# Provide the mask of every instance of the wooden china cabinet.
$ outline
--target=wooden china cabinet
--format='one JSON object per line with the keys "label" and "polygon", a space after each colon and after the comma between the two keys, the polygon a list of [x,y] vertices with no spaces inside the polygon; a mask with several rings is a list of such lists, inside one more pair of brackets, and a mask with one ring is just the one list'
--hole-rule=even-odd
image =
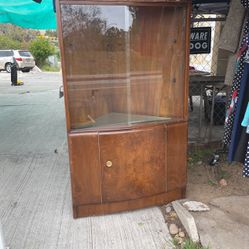
{"label": "wooden china cabinet", "polygon": [[104,214],[162,204],[180,198],[185,196],[186,182],[187,122],[189,36],[190,8],[191,1],[185,0],[117,0],[100,0],[96,1],[72,0],[58,0],[57,4],[59,35],[62,59],[65,104],[71,175],[73,213],[75,218],[92,215]]}

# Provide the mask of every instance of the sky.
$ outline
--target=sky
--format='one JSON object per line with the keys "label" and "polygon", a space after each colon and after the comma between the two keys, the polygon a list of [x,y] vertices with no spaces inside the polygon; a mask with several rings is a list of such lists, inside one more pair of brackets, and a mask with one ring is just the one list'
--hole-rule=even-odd
{"label": "sky", "polygon": [[132,17],[127,6],[97,6],[100,8],[101,12],[101,17],[106,20],[107,24],[107,28],[109,26],[113,26],[123,30],[128,31],[130,26],[132,25]]}

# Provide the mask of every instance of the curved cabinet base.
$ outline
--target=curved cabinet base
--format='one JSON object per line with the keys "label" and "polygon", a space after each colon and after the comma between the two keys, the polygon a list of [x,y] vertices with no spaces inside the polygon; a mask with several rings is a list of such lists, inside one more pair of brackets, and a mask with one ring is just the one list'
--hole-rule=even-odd
{"label": "curved cabinet base", "polygon": [[181,188],[183,189],[179,189],[165,193],[149,197],[134,200],[119,202],[110,203],[98,204],[87,205],[77,206],[73,207],[73,212],[74,218],[89,216],[98,215],[109,214],[124,211],[132,210],[149,207],[151,206],[162,205],[170,202],[174,200],[179,199],[185,198],[185,188]]}
{"label": "curved cabinet base", "polygon": [[183,198],[185,194],[186,180],[187,135],[187,122],[178,122],[169,124],[163,123],[155,125],[145,125],[126,130],[102,132],[77,133],[69,134],[69,143],[71,175],[73,210],[75,218],[91,215],[96,215],[136,209],[156,205],[164,204],[176,199]]}

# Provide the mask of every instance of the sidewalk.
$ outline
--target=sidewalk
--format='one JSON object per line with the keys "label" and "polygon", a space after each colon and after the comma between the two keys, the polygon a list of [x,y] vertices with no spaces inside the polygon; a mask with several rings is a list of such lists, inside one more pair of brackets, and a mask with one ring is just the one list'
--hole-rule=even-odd
{"label": "sidewalk", "polygon": [[[136,249],[169,249],[173,248],[170,235],[162,213],[157,207],[135,211],[96,217],[90,217],[73,220],[68,155],[67,148],[63,99],[58,99],[59,74],[42,74],[26,75],[24,87],[14,88],[9,85],[7,79],[8,75],[4,75],[6,79],[0,79],[0,100],[0,195],[0,218],[2,225],[5,242],[10,249]],[[42,84],[42,80],[47,82]]]}
{"label": "sidewalk", "polygon": [[198,213],[193,214],[196,222],[202,245],[210,248],[211,249],[249,249],[249,235],[248,237],[249,229],[249,196],[231,196],[227,197],[217,198],[209,202],[209,207],[211,208],[210,212]]}
{"label": "sidewalk", "polygon": [[156,207],[135,211],[103,216],[82,218],[74,220],[72,216],[70,185],[68,162],[66,150],[59,150],[58,154],[25,156],[21,155],[0,155],[0,162],[1,169],[0,180],[0,184],[1,196],[0,209],[1,220],[3,224],[3,231],[6,244],[11,249],[36,249],[40,248],[53,249],[85,249],[89,248],[104,249],[172,249],[169,232],[160,209]]}

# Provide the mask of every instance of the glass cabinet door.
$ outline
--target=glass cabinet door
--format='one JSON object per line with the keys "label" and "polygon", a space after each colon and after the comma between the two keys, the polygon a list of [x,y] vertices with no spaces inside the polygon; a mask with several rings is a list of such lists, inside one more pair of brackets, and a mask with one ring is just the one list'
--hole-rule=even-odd
{"label": "glass cabinet door", "polygon": [[176,118],[183,119],[185,90],[184,81],[185,57],[185,22],[186,14],[184,8],[180,7],[152,6],[72,5],[61,5],[62,25],[62,30],[64,53],[66,85],[68,94],[68,106],[71,129],[101,129],[106,127],[125,126],[130,126],[142,123],[159,122],[167,122]]}

